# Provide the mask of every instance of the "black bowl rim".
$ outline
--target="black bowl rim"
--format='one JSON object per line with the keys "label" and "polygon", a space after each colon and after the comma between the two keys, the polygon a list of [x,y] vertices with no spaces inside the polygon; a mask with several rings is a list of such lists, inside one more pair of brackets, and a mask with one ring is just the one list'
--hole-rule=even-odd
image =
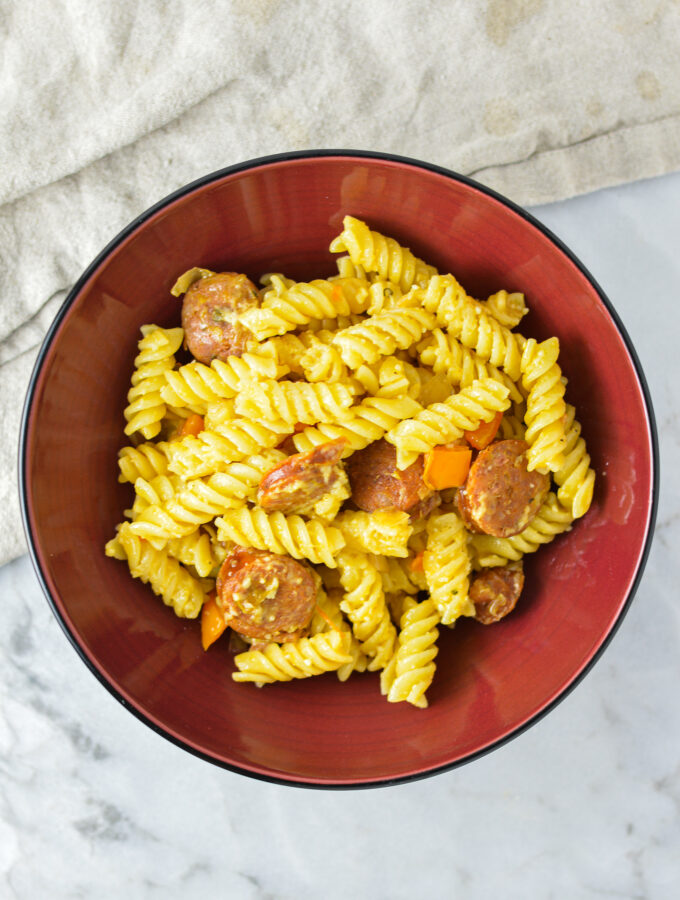
{"label": "black bowl rim", "polygon": [[[97,679],[122,705],[156,733],[195,756],[227,770],[259,780],[281,785],[316,789],[345,790],[394,786],[419,780],[452,770],[482,757],[516,738],[541,720],[569,695],[590,671],[609,645],[626,615],[638,588],[649,556],[654,533],[659,497],[659,453],[657,427],[648,385],[633,343],[611,302],[587,268],[550,229],[517,204],[495,191],[453,170],[413,158],[377,151],[322,149],[285,152],[254,158],[211,172],[177,189],[144,211],[114,237],[88,266],[71,290],[56,315],[39,350],[29,384],[22,415],[19,444],[19,490],[22,521],[33,567],[48,603],[66,636],[84,663]],[[652,453],[652,498],[646,539],[634,581],[619,614],[591,659],[550,703],[512,731],[490,744],[451,763],[393,778],[341,783],[309,781],[266,774],[228,763],[198,749],[167,731],[126,700],[90,660],[60,613],[48,587],[38,559],[36,543],[33,537],[27,503],[27,470],[26,461],[28,424],[38,378],[47,353],[64,317],[90,276],[129,235],[162,208],[197,189],[232,174],[284,161],[327,157],[362,158],[400,163],[438,174],[471,187],[503,204],[545,235],[582,273],[599,296],[621,336],[632,361],[642,391],[648,419]]]}

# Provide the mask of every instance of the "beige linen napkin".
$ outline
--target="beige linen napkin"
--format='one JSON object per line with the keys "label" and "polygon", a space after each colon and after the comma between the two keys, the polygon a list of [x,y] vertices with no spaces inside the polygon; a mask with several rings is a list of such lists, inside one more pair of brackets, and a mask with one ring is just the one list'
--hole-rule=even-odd
{"label": "beige linen napkin", "polygon": [[144,0],[116,3],[99,0],[0,0],[0,403],[3,427],[0,439],[0,564],[24,551],[16,488],[16,451],[20,408],[39,342],[65,294],[101,247],[139,212],[174,189],[211,170],[252,157],[294,149],[335,147],[379,150],[416,157],[471,175],[523,204],[535,204],[680,168],[680,3],[651,0],[501,0],[442,2],[431,0],[347,0],[338,4],[303,0],[234,0],[227,2]]}

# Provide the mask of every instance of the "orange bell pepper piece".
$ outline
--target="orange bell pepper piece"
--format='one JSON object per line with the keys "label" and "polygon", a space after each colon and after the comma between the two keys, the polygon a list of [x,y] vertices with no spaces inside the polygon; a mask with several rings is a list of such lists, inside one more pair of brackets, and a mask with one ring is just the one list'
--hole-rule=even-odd
{"label": "orange bell pepper piece", "polygon": [[497,412],[493,419],[488,422],[483,422],[475,431],[465,431],[464,435],[469,444],[476,449],[481,450],[488,446],[494,438],[500,426],[502,418],[502,412]]}
{"label": "orange bell pepper piece", "polygon": [[424,473],[424,479],[427,485],[435,490],[442,490],[446,488],[462,486],[466,480],[471,461],[472,451],[467,447],[460,445],[453,446],[439,446],[434,448],[426,455]]}
{"label": "orange bell pepper piece", "polygon": [[215,594],[213,592],[206,600],[203,605],[201,615],[201,636],[203,649],[207,650],[210,645],[226,630],[226,623],[222,611],[219,607],[216,602]]}
{"label": "orange bell pepper piece", "polygon": [[205,430],[204,422],[204,418],[197,414],[192,414],[183,422],[177,433],[177,437],[184,437],[190,435],[196,436],[201,432]]}

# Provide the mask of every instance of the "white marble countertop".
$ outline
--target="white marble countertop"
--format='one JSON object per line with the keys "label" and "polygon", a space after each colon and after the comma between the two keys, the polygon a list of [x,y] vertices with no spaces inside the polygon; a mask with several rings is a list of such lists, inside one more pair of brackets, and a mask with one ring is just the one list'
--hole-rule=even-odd
{"label": "white marble countertop", "polygon": [[0,890],[1,898],[183,898],[238,897],[244,900],[365,897],[390,898],[491,898],[676,898],[680,881],[680,553],[680,459],[680,354],[676,337],[680,320],[680,173],[604,191],[532,210],[578,254],[610,297],[636,345],[652,393],[660,435],[663,480],[655,542],[635,602],[613,642],[585,680],[550,715],[508,745],[460,769],[408,785],[351,792],[305,790],[263,783],[210,766],[159,737],[120,706],[87,670],[65,638],[44,599],[27,556],[0,570],[3,627],[0,633]]}

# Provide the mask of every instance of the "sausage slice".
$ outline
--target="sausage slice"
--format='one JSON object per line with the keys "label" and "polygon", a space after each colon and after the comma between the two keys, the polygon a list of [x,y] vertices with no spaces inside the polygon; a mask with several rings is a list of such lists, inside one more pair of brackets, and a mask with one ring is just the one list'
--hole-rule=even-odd
{"label": "sausage slice", "polygon": [[246,348],[247,341],[252,338],[252,333],[237,321],[238,314],[259,304],[259,295],[256,287],[245,275],[231,272],[227,272],[200,279],[191,285],[184,296],[182,308],[182,324],[188,349],[199,362],[209,364],[215,358],[226,361],[229,356],[241,356]]}
{"label": "sausage slice", "polygon": [[[382,439],[368,445],[365,449],[355,452],[345,463],[352,491],[352,499],[359,509],[368,512],[384,509],[394,509],[411,512],[421,502],[431,497],[434,492],[426,484],[423,477],[424,464],[422,455],[410,466],[401,472],[396,466],[396,447]],[[419,512],[427,507],[418,507]]]}
{"label": "sausage slice", "polygon": [[506,566],[489,568],[474,576],[470,587],[469,596],[475,607],[475,619],[483,624],[494,624],[513,610],[521,593],[524,582],[523,567],[519,566]]}
{"label": "sausage slice", "polygon": [[536,514],[549,490],[550,480],[549,475],[527,470],[526,450],[529,444],[520,440],[504,440],[492,444],[480,452],[471,466],[464,486],[458,491],[457,500],[459,510],[465,523],[470,530],[500,537],[509,537],[522,531]]}
{"label": "sausage slice", "polygon": [[257,495],[257,503],[266,511],[280,511],[287,514],[307,512],[320,498],[332,491],[342,476],[343,470],[340,460],[346,445],[345,438],[339,438],[306,452],[293,454],[266,473],[260,482]]}
{"label": "sausage slice", "polygon": [[217,583],[217,602],[223,611],[227,624],[238,633],[250,638],[281,642],[292,640],[304,635],[313,615],[317,592],[315,581],[310,570],[292,558],[264,551],[236,547],[226,558],[219,572]]}

